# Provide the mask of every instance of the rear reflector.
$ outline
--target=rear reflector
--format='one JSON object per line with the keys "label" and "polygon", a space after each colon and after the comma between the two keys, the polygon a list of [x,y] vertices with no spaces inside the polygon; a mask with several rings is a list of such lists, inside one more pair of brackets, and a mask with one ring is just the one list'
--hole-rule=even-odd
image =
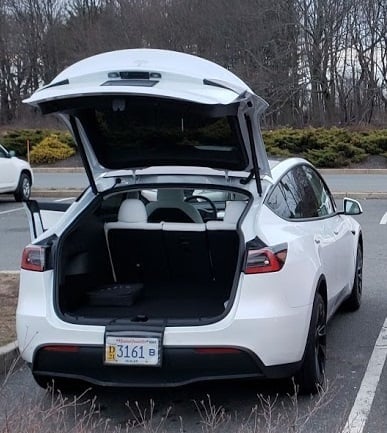
{"label": "rear reflector", "polygon": [[22,255],[21,268],[26,270],[42,272],[45,270],[46,260],[45,261],[46,255],[46,248],[39,246],[27,246],[23,251]]}
{"label": "rear reflector", "polygon": [[50,346],[45,346],[41,349],[45,351],[55,352],[59,352],[74,353],[79,351],[79,346],[63,345],[48,345]]}
{"label": "rear reflector", "polygon": [[251,249],[247,250],[247,256],[245,268],[245,273],[248,274],[266,273],[275,272],[281,270],[286,260],[287,254],[287,246],[281,245],[280,248],[276,247],[271,248],[267,247],[260,249]]}

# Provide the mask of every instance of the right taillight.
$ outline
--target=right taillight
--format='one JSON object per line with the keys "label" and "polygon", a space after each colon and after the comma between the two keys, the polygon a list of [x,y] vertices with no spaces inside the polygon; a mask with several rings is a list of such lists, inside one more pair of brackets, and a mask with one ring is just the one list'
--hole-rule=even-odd
{"label": "right taillight", "polygon": [[252,274],[263,273],[276,272],[282,269],[285,263],[287,255],[287,245],[282,244],[278,246],[272,247],[265,247],[257,249],[251,248],[247,249],[247,255],[245,263],[245,267],[244,272],[247,274]]}
{"label": "right taillight", "polygon": [[21,268],[26,270],[42,272],[46,269],[46,248],[41,246],[28,246],[24,248],[22,255]]}

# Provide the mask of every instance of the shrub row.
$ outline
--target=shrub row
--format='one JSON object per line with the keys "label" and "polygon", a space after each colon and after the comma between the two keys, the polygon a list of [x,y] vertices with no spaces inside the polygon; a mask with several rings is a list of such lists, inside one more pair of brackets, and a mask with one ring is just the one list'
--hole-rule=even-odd
{"label": "shrub row", "polygon": [[354,131],[341,128],[332,128],[328,129],[320,128],[308,128],[302,129],[282,128],[277,130],[263,131],[263,135],[267,150],[270,155],[280,157],[294,156],[297,155],[306,158],[318,167],[334,168],[335,167],[344,167],[350,164],[361,162],[368,155],[381,155],[387,157],[387,130],[374,130]]}
{"label": "shrub row", "polygon": [[[291,128],[283,128],[279,129],[262,131],[268,154],[275,157],[300,156],[306,158],[318,167],[342,167],[362,161],[368,155],[382,155],[387,157],[387,129],[381,130],[375,130],[353,131],[342,128],[332,128],[328,129],[318,128],[295,129]],[[37,129],[31,130],[12,130],[4,133],[0,140],[9,150],[14,150],[18,156],[26,158],[27,148],[26,143],[29,139],[31,152],[31,162],[35,164],[50,163],[67,158],[75,153],[75,145],[69,132]],[[211,131],[215,134],[222,135],[222,131]]]}
{"label": "shrub row", "polygon": [[39,129],[21,129],[19,130],[10,130],[4,133],[0,138],[0,142],[9,150],[14,150],[17,156],[27,159],[27,142],[29,142],[30,148],[30,159],[31,163],[36,164],[52,163],[67,158],[75,153],[76,147],[74,142],[70,133],[66,131]]}

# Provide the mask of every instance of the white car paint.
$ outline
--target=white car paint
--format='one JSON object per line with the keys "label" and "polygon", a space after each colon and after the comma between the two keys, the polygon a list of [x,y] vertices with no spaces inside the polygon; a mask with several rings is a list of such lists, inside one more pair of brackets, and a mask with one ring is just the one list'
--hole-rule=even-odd
{"label": "white car paint", "polygon": [[[220,196],[219,191],[227,190],[237,192],[238,198],[245,196],[245,207],[234,228],[240,239],[239,263],[223,313],[214,319],[195,323],[167,324],[163,329],[162,349],[209,348],[236,348],[254,359],[264,371],[271,371],[269,377],[282,377],[290,365],[301,369],[311,346],[308,335],[314,338],[315,300],[321,298],[327,311],[323,326],[345,298],[352,296],[356,273],[357,248],[362,242],[360,225],[346,212],[337,212],[333,199],[325,185],[321,215],[288,218],[281,213],[284,209],[271,207],[270,199],[286,176],[296,170],[311,172],[323,183],[308,161],[297,158],[273,162],[268,161],[259,131],[258,118],[266,104],[235,76],[217,65],[191,56],[155,50],[127,50],[96,56],[73,65],[62,73],[49,85],[32,95],[27,102],[53,112],[56,102],[72,97],[81,103],[86,96],[107,95],[146,95],[203,104],[237,104],[242,115],[236,114],[242,133],[248,126],[248,117],[256,128],[238,144],[245,146],[246,164],[235,172],[224,167],[211,168],[212,159],[206,167],[162,165],[139,167],[103,167],[91,140],[80,120],[74,122],[69,113],[62,114],[88,159],[91,187],[58,219],[36,207],[30,211],[30,224],[34,225],[32,245],[25,249],[27,256],[21,270],[19,301],[17,309],[17,335],[23,358],[34,367],[36,354],[46,345],[70,345],[97,348],[102,353],[107,326],[74,323],[58,311],[58,288],[62,270],[57,262],[62,242],[90,210],[98,207],[99,202],[123,191],[131,193],[144,189],[151,199],[158,197],[154,192],[160,187],[190,189]],[[103,86],[112,71],[136,71],[140,69],[162,74],[165,80],[159,87]],[[274,256],[277,252],[286,251],[284,262],[272,272],[248,273],[247,260],[250,252],[269,250]],[[33,247],[42,256],[48,252],[49,258],[39,271],[31,269],[30,258],[42,264],[41,257],[28,256]],[[203,79],[210,79],[225,87],[207,87]],[[147,323],[135,322],[135,327],[147,332]],[[102,380],[85,375],[84,379],[104,384]],[[130,331],[134,324],[128,321],[123,324]],[[362,210],[358,202],[353,202],[358,214]],[[255,157],[264,170],[259,174]],[[268,257],[261,266],[272,265]],[[87,263],[88,248],[86,244],[84,257]],[[201,233],[209,228],[202,223]],[[165,223],[160,221],[160,231]],[[251,112],[246,108],[250,102]]]}

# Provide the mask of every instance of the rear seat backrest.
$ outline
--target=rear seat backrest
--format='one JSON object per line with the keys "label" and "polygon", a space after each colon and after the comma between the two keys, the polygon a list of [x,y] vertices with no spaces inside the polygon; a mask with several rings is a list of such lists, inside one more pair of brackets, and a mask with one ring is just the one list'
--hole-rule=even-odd
{"label": "rear seat backrest", "polygon": [[163,232],[167,258],[169,264],[170,274],[173,281],[181,281],[186,284],[192,282],[207,282],[212,280],[212,275],[206,233],[206,227],[204,223],[169,223],[165,222],[163,225]]}
{"label": "rear seat backrest", "polygon": [[161,278],[165,280],[167,269],[163,248],[162,223],[148,223],[145,206],[141,200],[137,199],[125,199],[121,205],[118,214],[118,221],[105,223],[105,232],[111,263],[115,281],[128,283],[137,282],[155,281]]}
{"label": "rear seat backrest", "polygon": [[157,193],[157,201],[149,203],[146,207],[148,215],[148,221],[160,222],[164,221],[166,222],[203,223],[202,217],[197,209],[190,203],[184,201],[184,192],[180,189],[159,189]]}
{"label": "rear seat backrest", "polygon": [[206,223],[211,261],[213,269],[213,275],[216,282],[227,285],[232,283],[238,261],[239,245],[239,235],[237,231],[237,223],[246,206],[246,202],[242,201],[230,201],[226,203],[225,213],[223,221],[209,221]]}

